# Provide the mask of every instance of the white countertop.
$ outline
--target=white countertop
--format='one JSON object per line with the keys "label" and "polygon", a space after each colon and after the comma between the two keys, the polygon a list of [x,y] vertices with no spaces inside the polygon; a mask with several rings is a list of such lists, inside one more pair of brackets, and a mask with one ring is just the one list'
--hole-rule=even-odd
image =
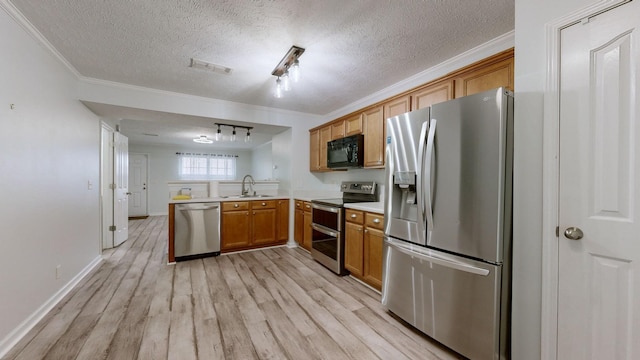
{"label": "white countertop", "polygon": [[344,207],[347,208],[364,211],[377,213],[382,214],[384,213],[384,203],[382,202],[362,202],[360,203],[350,203],[344,204]]}
{"label": "white countertop", "polygon": [[222,197],[196,198],[185,200],[177,200],[171,199],[167,202],[170,204],[189,203],[199,203],[218,202],[241,201],[264,200],[272,200],[289,199],[289,196],[279,195],[270,195],[266,196],[256,196],[240,197],[236,196]]}

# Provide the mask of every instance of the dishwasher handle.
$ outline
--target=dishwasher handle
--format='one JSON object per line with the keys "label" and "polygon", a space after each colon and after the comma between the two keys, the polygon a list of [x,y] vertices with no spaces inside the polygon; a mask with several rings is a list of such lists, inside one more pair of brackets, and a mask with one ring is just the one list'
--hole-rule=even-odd
{"label": "dishwasher handle", "polygon": [[176,206],[177,210],[182,211],[197,211],[208,210],[217,209],[220,207],[219,204],[205,205],[196,206],[192,205],[178,205]]}

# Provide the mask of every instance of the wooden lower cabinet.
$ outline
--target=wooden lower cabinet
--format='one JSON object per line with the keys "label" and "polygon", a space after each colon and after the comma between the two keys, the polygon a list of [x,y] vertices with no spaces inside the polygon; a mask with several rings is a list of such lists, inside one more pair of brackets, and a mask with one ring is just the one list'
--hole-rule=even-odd
{"label": "wooden lower cabinet", "polygon": [[251,232],[249,231],[251,223],[250,210],[250,202],[245,201],[241,202],[223,202],[221,206],[222,207],[221,218],[221,251],[231,250],[245,248],[251,246]]}
{"label": "wooden lower cabinet", "polygon": [[375,213],[364,212],[359,210],[347,209],[346,212],[345,235],[345,268],[351,272],[351,275],[359,279],[377,289],[381,291],[382,279],[382,267],[384,234],[382,230],[383,222],[383,215]]}
{"label": "wooden lower cabinet", "polygon": [[[287,239],[282,239],[283,234],[279,233],[278,228],[284,224],[284,220],[280,219],[280,216],[286,216],[286,224],[285,226],[288,230],[288,200],[255,200],[257,201],[222,202],[221,225],[221,252],[224,252],[284,244]],[[278,210],[285,205],[279,201],[286,202],[287,209],[285,214],[280,214]]]}
{"label": "wooden lower cabinet", "polygon": [[312,222],[311,213],[311,203],[306,201],[296,199],[295,202],[294,229],[294,240],[303,248],[309,251],[311,250],[311,239],[312,235],[311,220]]}
{"label": "wooden lower cabinet", "polygon": [[304,202],[304,208],[305,208],[303,216],[303,239],[301,245],[305,250],[311,251],[312,243],[312,229],[311,225],[312,223],[311,202]]}

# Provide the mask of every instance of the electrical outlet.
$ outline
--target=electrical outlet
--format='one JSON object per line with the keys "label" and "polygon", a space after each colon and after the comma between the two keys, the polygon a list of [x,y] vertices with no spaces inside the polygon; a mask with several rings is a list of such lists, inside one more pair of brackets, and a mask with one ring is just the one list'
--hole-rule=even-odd
{"label": "electrical outlet", "polygon": [[60,279],[61,273],[61,265],[57,265],[55,269],[55,279]]}

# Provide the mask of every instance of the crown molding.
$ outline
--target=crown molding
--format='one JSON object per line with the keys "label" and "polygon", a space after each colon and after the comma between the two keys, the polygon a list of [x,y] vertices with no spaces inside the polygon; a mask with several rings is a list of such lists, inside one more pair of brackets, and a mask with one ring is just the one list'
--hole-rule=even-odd
{"label": "crown molding", "polygon": [[82,79],[81,75],[73,65],[67,61],[30,21],[8,0],[0,0],[0,7],[21,27],[37,42],[41,45],[63,65],[67,68],[68,71],[74,75],[78,79]]}
{"label": "crown molding", "polygon": [[363,108],[375,103],[391,97],[441,77],[447,74],[490,56],[513,47],[515,43],[515,31],[513,30],[447,60],[379,91],[325,115],[324,120],[329,121]]}

